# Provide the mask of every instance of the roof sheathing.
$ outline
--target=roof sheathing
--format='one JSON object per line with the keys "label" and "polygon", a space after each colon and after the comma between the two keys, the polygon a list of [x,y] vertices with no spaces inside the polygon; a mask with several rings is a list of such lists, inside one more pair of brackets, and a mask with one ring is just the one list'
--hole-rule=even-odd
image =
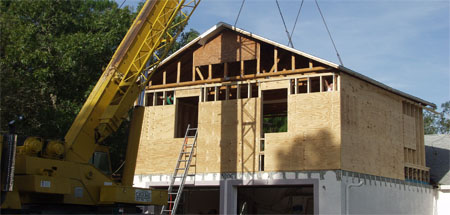
{"label": "roof sheathing", "polygon": [[249,37],[285,50],[316,61],[341,71],[360,79],[366,81],[379,87],[401,96],[412,100],[422,104],[422,105],[431,107],[436,108],[435,104],[403,92],[395,89],[373,79],[345,67],[300,51],[278,43],[246,31],[235,27],[230,25],[226,23],[221,22],[209,29],[205,32],[178,50],[161,62],[160,66],[168,62],[177,55],[182,52],[186,50],[193,45],[197,43],[203,45],[212,37],[216,36],[216,34],[226,28]]}

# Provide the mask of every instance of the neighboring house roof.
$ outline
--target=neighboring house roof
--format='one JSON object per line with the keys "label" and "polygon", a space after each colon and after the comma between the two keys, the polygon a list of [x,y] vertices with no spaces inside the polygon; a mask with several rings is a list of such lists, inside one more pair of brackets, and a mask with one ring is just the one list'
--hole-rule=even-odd
{"label": "neighboring house roof", "polygon": [[436,108],[435,104],[403,92],[390,87],[384,84],[366,76],[356,72],[348,68],[314,56],[278,43],[275,42],[254,34],[241,29],[237,28],[226,23],[220,22],[184,46],[162,61],[160,65],[162,65],[169,61],[177,55],[187,49],[196,44],[204,45],[209,39],[215,36],[224,29],[228,29],[247,36],[251,38],[274,46],[285,50],[305,57],[314,60],[358,78],[368,82],[384,89],[393,93],[407,98],[422,104],[422,105],[431,107]]}
{"label": "neighboring house roof", "polygon": [[426,166],[430,167],[430,177],[431,181],[437,184],[446,185],[450,185],[450,175],[449,171],[450,167],[450,134],[436,134],[434,135],[425,135],[426,160]]}

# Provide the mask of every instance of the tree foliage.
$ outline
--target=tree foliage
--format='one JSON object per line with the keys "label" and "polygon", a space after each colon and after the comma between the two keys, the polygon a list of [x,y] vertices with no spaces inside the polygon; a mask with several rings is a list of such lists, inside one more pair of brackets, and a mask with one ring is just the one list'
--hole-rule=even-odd
{"label": "tree foliage", "polygon": [[130,25],[135,15],[126,7],[120,10],[115,2],[106,0],[71,1],[67,0],[39,1],[24,0],[20,1],[2,1],[0,6],[1,40],[0,60],[1,74],[1,129],[5,130],[7,121],[21,115],[25,117],[24,124],[18,131],[26,135],[36,135],[48,138],[60,138],[64,136],[88,95],[93,86],[98,79]]}
{"label": "tree foliage", "polygon": [[425,111],[424,114],[424,130],[425,134],[450,134],[450,101],[444,102],[446,103],[441,104],[442,112],[439,114],[434,113],[429,111]]}
{"label": "tree foliage", "polygon": [[[128,7],[120,8],[113,0],[85,0],[81,1],[63,0],[42,1],[28,0],[1,0],[0,5],[0,27],[1,31],[0,40],[0,131],[5,132],[8,128],[7,123],[21,115],[25,117],[17,132],[23,136],[40,136],[46,138],[62,139],[70,127],[77,114],[117,48],[137,14]],[[123,159],[126,146],[129,122],[125,121],[118,131],[105,141],[111,146],[110,151],[112,155],[113,168],[118,166]],[[192,30],[182,33],[171,53],[197,36],[198,32]]]}

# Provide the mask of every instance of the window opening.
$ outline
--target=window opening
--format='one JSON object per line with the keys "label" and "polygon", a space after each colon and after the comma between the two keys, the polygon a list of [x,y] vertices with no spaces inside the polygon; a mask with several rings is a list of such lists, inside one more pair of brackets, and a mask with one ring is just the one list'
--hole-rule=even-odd
{"label": "window opening", "polygon": [[174,91],[166,91],[165,104],[166,105],[173,105],[174,103]]}
{"label": "window opening", "polygon": [[229,97],[230,101],[232,99],[237,99],[237,85],[231,85],[227,86],[228,88]]}
{"label": "window opening", "polygon": [[259,87],[257,83],[251,83],[251,98],[255,98],[259,97]]}
{"label": "window opening", "polygon": [[163,105],[164,95],[164,93],[162,92],[156,92],[156,105]]}
{"label": "window opening", "polygon": [[248,84],[246,83],[242,84],[239,85],[240,89],[240,97],[241,99],[246,98],[248,98]]}
{"label": "window opening", "polygon": [[310,77],[310,82],[311,86],[310,90],[312,90],[309,92],[313,93],[316,92],[320,92],[320,77]]}
{"label": "window opening", "polygon": [[218,100],[226,100],[226,93],[227,89],[226,91],[227,86],[220,86],[218,90],[219,91],[218,94]]}
{"label": "window opening", "polygon": [[176,113],[175,138],[183,138],[185,134],[188,124],[190,124],[191,128],[197,128],[198,124],[198,108],[199,98],[198,96],[196,97],[177,98],[176,109]]}
{"label": "window opening", "polygon": [[213,79],[218,78],[223,78],[224,74],[224,64],[222,63],[220,64],[213,64],[212,67],[212,77]]}
{"label": "window opening", "polygon": [[335,87],[334,85],[335,85],[333,81],[333,76],[322,76],[322,81],[323,81],[322,85],[323,87],[322,92],[329,92],[334,91]]}
{"label": "window opening", "polygon": [[296,80],[295,79],[291,79],[290,82],[290,94],[295,94],[295,82]]}
{"label": "window opening", "polygon": [[214,100],[215,94],[215,88],[213,87],[207,87],[206,90],[206,101],[214,101],[215,99]]}
{"label": "window opening", "polygon": [[146,93],[145,96],[146,96],[145,101],[145,106],[153,106],[154,93]]}
{"label": "window opening", "polygon": [[278,89],[276,90],[267,90],[263,91],[263,133],[268,133],[287,132],[287,89]]}
{"label": "window opening", "polygon": [[297,93],[301,94],[302,93],[308,93],[308,79],[306,78],[300,78],[296,81],[298,82],[298,86]]}

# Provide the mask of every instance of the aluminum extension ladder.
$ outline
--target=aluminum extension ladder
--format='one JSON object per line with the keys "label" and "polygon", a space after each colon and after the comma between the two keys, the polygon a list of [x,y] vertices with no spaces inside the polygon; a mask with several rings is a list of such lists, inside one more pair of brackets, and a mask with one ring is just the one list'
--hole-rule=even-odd
{"label": "aluminum extension ladder", "polygon": [[[188,174],[192,159],[194,151],[196,146],[197,138],[198,133],[197,128],[190,128],[190,125],[188,125],[178,159],[171,180],[168,190],[168,204],[163,206],[160,214],[162,215],[164,214],[175,215],[182,193],[185,184],[186,176],[195,176],[195,174],[191,175]],[[176,179],[180,179],[179,182],[180,182],[179,186],[175,186]]]}

